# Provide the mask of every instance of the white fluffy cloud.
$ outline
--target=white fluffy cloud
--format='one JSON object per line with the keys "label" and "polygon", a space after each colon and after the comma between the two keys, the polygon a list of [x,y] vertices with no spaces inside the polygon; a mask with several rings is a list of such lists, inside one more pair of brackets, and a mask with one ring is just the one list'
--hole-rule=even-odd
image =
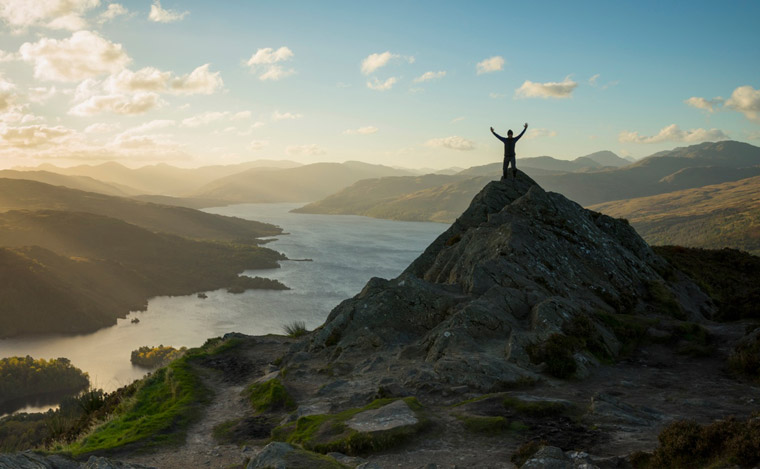
{"label": "white fluffy cloud", "polygon": [[210,124],[210,123],[224,119],[229,116],[229,112],[210,111],[194,116],[187,118],[182,121],[182,125],[186,127],[197,127]]}
{"label": "white fluffy cloud", "polygon": [[130,96],[117,94],[93,96],[71,108],[68,114],[79,116],[91,116],[102,113],[107,112],[124,115],[131,115],[142,114],[163,105],[164,103],[157,93],[149,92],[140,92]]}
{"label": "white fluffy cloud", "polygon": [[[103,84],[103,89],[110,93],[131,93],[143,91],[165,93],[177,95],[211,94],[223,87],[223,81],[219,72],[209,72],[209,63],[198,67],[189,74],[177,76],[168,71],[162,71],[152,67],[146,67],[136,71],[125,69],[116,74],[110,76]],[[78,88],[78,96],[87,88],[96,89],[97,85],[89,81],[86,85],[81,84]]]}
{"label": "white fluffy cloud", "polygon": [[286,112],[282,113],[278,111],[274,111],[272,114],[272,121],[289,120],[295,120],[300,119],[304,116],[299,113]]}
{"label": "white fluffy cloud", "polygon": [[259,151],[269,145],[268,141],[258,140],[252,140],[248,146],[248,149],[252,151]]}
{"label": "white fluffy cloud", "polygon": [[26,149],[46,147],[58,143],[63,139],[73,133],[73,131],[64,127],[60,126],[51,127],[42,125],[30,125],[32,126],[15,127],[11,127],[0,130],[0,145],[6,147],[10,147]]}
{"label": "white fluffy cloud", "polygon": [[559,99],[571,97],[573,91],[579,84],[567,77],[561,82],[555,82],[539,83],[526,80],[515,92],[515,97],[522,97],[555,98]]}
{"label": "white fluffy cloud", "polygon": [[425,145],[431,147],[441,147],[459,151],[470,151],[475,149],[475,143],[472,141],[459,136],[449,136],[451,137],[440,138],[428,140]]}
{"label": "white fluffy cloud", "polygon": [[550,138],[556,136],[557,132],[552,130],[541,128],[532,128],[526,132],[524,138],[527,139],[532,139],[548,137]]}
{"label": "white fluffy cloud", "polygon": [[168,10],[161,7],[160,0],[153,0],[148,19],[154,22],[167,23],[179,21],[189,14],[189,11],[180,12],[173,10]]}
{"label": "white fluffy cloud", "polygon": [[88,126],[84,129],[84,133],[89,134],[101,134],[110,133],[118,130],[120,126],[118,124],[96,123]]}
{"label": "white fluffy cloud", "polygon": [[446,71],[439,71],[435,72],[429,71],[413,80],[416,83],[418,83],[444,77],[446,75]]}
{"label": "white fluffy cloud", "polygon": [[374,126],[365,126],[357,129],[348,129],[343,132],[343,134],[350,135],[367,135],[376,133],[379,129]]}
{"label": "white fluffy cloud", "polygon": [[253,73],[258,73],[259,79],[263,81],[270,80],[276,81],[296,73],[294,69],[285,69],[281,63],[291,60],[294,54],[288,47],[282,46],[276,50],[269,48],[260,48],[253,54],[246,63],[250,68]]}
{"label": "white fluffy cloud", "polygon": [[751,86],[745,85],[747,86],[740,86],[733,91],[731,97],[725,102],[725,106],[742,113],[749,119],[755,121],[760,121],[760,89],[755,89]]}
{"label": "white fluffy cloud", "polygon": [[477,75],[494,72],[502,70],[505,63],[504,57],[499,56],[494,56],[477,63],[476,65]]}
{"label": "white fluffy cloud", "polygon": [[286,147],[286,152],[288,155],[301,156],[317,156],[326,154],[326,151],[320,147],[316,144],[307,144],[305,145],[294,145]]}
{"label": "white fluffy cloud", "polygon": [[402,59],[410,63],[414,63],[415,59],[413,56],[402,56],[398,54],[391,53],[389,50],[382,53],[375,53],[371,54],[361,61],[361,72],[365,75],[370,75],[380,68],[385,67],[392,59]]}
{"label": "white fluffy cloud", "polygon": [[370,89],[380,91],[385,91],[390,90],[397,81],[398,81],[396,77],[391,77],[383,81],[381,81],[374,77],[373,80],[367,82],[367,87]]}
{"label": "white fluffy cloud", "polygon": [[22,31],[29,27],[36,26],[54,29],[66,29],[74,31],[85,28],[87,24],[83,17],[87,11],[98,6],[100,2],[99,0],[1,0],[0,5],[0,17],[8,26],[17,31]]}
{"label": "white fluffy cloud", "polygon": [[99,15],[99,21],[104,22],[110,21],[114,19],[118,16],[125,15],[130,12],[122,5],[118,3],[112,3],[108,5],[106,10]]}
{"label": "white fluffy cloud", "polygon": [[85,31],[77,31],[69,38],[60,40],[48,38],[43,38],[34,43],[24,43],[19,50],[20,57],[27,62],[33,63],[35,77],[44,80],[71,82],[75,82],[107,73],[115,73],[123,69],[131,60],[123,50],[121,44],[112,43],[95,32]]}
{"label": "white fluffy cloud", "polygon": [[711,113],[715,111],[718,106],[724,102],[723,98],[718,97],[708,100],[702,97],[691,97],[684,101],[687,105],[696,108],[705,110]]}
{"label": "white fluffy cloud", "polygon": [[716,141],[729,139],[729,136],[719,129],[703,129],[681,130],[677,124],[672,124],[661,129],[657,135],[651,136],[641,136],[638,132],[624,131],[619,134],[618,139],[621,143],[659,143],[669,141],[695,143],[707,141]]}

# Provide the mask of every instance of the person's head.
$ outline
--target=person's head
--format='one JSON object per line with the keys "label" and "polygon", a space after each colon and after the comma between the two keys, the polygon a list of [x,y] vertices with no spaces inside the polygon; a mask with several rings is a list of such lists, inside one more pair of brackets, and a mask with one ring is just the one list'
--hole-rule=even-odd
{"label": "person's head", "polygon": [[507,133],[508,137],[512,137],[513,136],[513,132],[510,128]]}

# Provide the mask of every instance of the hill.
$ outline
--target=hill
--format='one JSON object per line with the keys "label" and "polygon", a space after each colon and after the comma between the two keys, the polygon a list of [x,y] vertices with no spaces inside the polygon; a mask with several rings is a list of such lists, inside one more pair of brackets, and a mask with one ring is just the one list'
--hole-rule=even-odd
{"label": "hill", "polygon": [[651,244],[712,248],[730,247],[743,250],[760,255],[760,176],[735,181],[647,197],[609,202],[591,206],[590,208],[614,217],[628,219],[637,231]]}
{"label": "hill", "polygon": [[136,189],[121,185],[112,183],[106,183],[87,176],[70,176],[48,171],[30,171],[2,170],[0,173],[0,178],[29,180],[57,186],[61,186],[88,192],[94,192],[108,195],[125,197],[140,194]]}
{"label": "hill", "polygon": [[[760,174],[760,148],[740,142],[719,142],[702,144],[655,154],[636,163],[618,167],[604,167],[593,159],[609,162],[618,157],[610,152],[599,152],[571,161],[563,161],[548,157],[518,159],[519,168],[548,190],[556,191],[584,205],[671,192],[676,190],[737,180]],[[355,214],[403,220],[421,220],[451,222],[478,190],[478,186],[465,181],[476,176],[497,179],[501,174],[501,163],[468,168],[455,176],[461,179],[452,193],[450,184],[456,179],[441,179],[441,186],[423,185],[415,178],[381,179],[366,183],[362,182],[298,210],[310,213]],[[448,192],[448,197],[436,196]]]}
{"label": "hill", "polygon": [[467,201],[491,178],[487,177],[477,177],[463,178],[458,176],[426,175],[417,177],[392,177],[362,180],[324,199],[293,210],[298,213],[339,214],[352,214],[373,217],[409,221],[450,222],[467,207]]}
{"label": "hill", "polygon": [[34,333],[82,333],[113,324],[130,311],[144,308],[149,298],[161,295],[179,295],[231,286],[243,270],[253,268],[276,268],[281,255],[270,249],[213,242],[196,241],[162,233],[155,233],[120,220],[90,213],[41,210],[37,211],[11,211],[0,214],[0,250],[3,267],[0,271],[0,302],[3,306],[0,318],[0,333],[3,337]]}
{"label": "hill", "polygon": [[8,179],[0,179],[0,212],[11,210],[43,210],[47,209],[93,213],[117,218],[152,231],[168,233],[199,239],[213,239],[229,241],[250,241],[258,237],[278,234],[282,231],[273,225],[231,217],[210,214],[187,208],[143,202],[127,198],[117,197],[65,188],[32,181]]}
{"label": "hill", "polygon": [[252,169],[216,180],[193,193],[192,197],[223,200],[233,203],[258,202],[300,202],[317,200],[363,179],[390,176],[411,175],[409,171],[378,165],[374,165],[358,162],[347,162],[343,163],[317,163],[294,168],[268,171],[264,172],[257,169]]}
{"label": "hill", "polygon": [[21,168],[24,169],[38,169],[65,175],[87,176],[97,180],[127,186],[135,189],[138,193],[179,196],[183,196],[216,179],[253,168],[266,169],[278,169],[295,167],[300,164],[290,161],[258,160],[239,164],[206,166],[198,168],[180,168],[165,164],[149,165],[135,169],[129,168],[115,162],[109,162],[97,165],[81,165],[72,167],[62,168],[48,164],[42,165],[37,168]]}

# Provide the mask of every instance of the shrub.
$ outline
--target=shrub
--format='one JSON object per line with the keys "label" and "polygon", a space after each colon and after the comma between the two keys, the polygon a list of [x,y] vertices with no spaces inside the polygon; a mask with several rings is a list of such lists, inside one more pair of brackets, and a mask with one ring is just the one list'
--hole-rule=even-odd
{"label": "shrub", "polygon": [[305,325],[305,321],[296,321],[283,325],[283,329],[286,335],[292,338],[296,338],[300,337],[304,335],[308,332]]}
{"label": "shrub", "polygon": [[286,409],[294,409],[296,406],[295,402],[282,384],[280,380],[275,378],[263,383],[255,383],[247,387],[243,392],[247,397],[254,408],[258,412],[262,412]]}
{"label": "shrub", "polygon": [[578,341],[563,334],[555,333],[550,336],[544,343],[537,345],[533,345],[526,348],[530,358],[533,363],[545,363],[546,367],[546,372],[553,376],[565,379],[571,377],[578,367],[573,356]]}

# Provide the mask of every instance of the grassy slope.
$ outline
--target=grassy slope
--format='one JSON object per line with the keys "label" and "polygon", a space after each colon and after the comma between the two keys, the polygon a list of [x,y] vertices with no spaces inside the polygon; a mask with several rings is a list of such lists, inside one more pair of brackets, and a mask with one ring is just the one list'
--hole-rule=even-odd
{"label": "grassy slope", "polygon": [[124,196],[124,197],[136,195],[140,192],[130,187],[113,183],[107,183],[87,176],[71,175],[64,175],[49,171],[28,171],[2,170],[0,173],[0,178],[30,180],[52,185],[57,186],[62,186],[67,188],[116,196]]}
{"label": "grassy slope", "polygon": [[0,271],[0,302],[3,306],[0,318],[0,330],[3,336],[26,333],[91,331],[111,324],[131,310],[143,308],[150,297],[161,295],[178,295],[226,287],[234,283],[240,271],[250,268],[275,268],[281,255],[269,249],[254,246],[192,240],[166,234],[154,233],[116,219],[80,212],[38,211],[12,211],[0,215],[0,257],[3,267]]}
{"label": "grassy slope", "polygon": [[17,210],[43,210],[47,209],[86,212],[117,218],[152,231],[169,233],[193,238],[232,241],[251,240],[256,237],[278,234],[282,231],[273,225],[231,217],[210,214],[193,209],[148,203],[125,198],[87,192],[25,180],[0,179],[0,211]]}
{"label": "grassy slope", "polygon": [[695,247],[713,248],[730,247],[745,250],[755,254],[760,253],[760,199],[757,194],[760,187],[760,176],[737,181],[653,196],[618,201],[595,205],[589,208],[616,217],[627,218],[640,234],[651,244],[671,244]]}

